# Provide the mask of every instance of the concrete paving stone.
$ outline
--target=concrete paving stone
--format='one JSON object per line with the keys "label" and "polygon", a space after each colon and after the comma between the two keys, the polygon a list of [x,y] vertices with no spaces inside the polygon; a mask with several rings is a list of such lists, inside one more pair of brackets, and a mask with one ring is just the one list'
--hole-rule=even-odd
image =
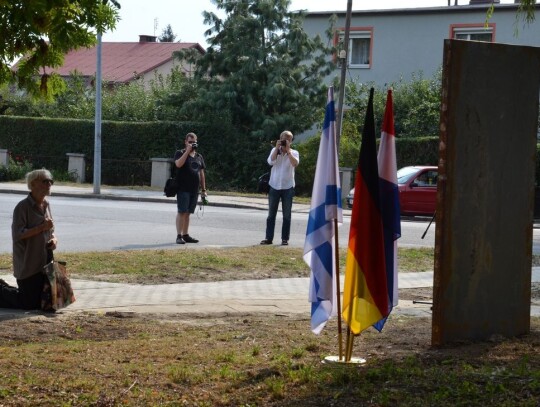
{"label": "concrete paving stone", "polygon": [[[245,313],[304,314],[309,316],[310,307],[308,302],[309,278],[287,278],[285,279],[248,280],[200,283],[146,285],[113,283],[73,279],[72,282],[77,301],[61,312],[100,311],[120,310],[125,312],[156,313],[216,314],[223,313]],[[399,273],[399,288],[432,287],[433,272],[422,272],[420,273]],[[427,316],[432,314],[430,304],[414,304],[410,301],[400,300],[393,314],[416,316]],[[533,281],[540,281],[540,268],[535,267],[532,274]],[[532,315],[540,315],[540,306],[533,305],[531,309]],[[15,284],[15,279],[10,275],[0,276],[11,284]],[[0,315],[12,315],[14,310],[0,310]]]}

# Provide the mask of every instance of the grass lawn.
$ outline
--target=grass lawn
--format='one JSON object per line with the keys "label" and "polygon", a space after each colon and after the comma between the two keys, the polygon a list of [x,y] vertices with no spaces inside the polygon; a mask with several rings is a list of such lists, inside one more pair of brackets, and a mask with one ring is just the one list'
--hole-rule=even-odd
{"label": "grass lawn", "polygon": [[325,356],[336,355],[337,347],[335,320],[328,324],[320,337],[310,333],[308,317],[265,315],[217,315],[202,318],[168,315],[138,315],[110,313],[43,316],[3,321],[0,336],[0,405],[13,406],[87,405],[98,406],[146,405],[213,406],[525,406],[537,407],[540,399],[540,320],[533,318],[532,333],[520,338],[505,339],[497,338],[490,342],[460,344],[452,347],[434,348],[430,346],[430,318],[391,317],[381,334],[370,329],[356,339],[353,355],[367,359],[366,365],[321,364]]}
{"label": "grass lawn", "polygon": [[[291,248],[272,246],[258,246],[217,249],[199,249],[187,255],[183,250],[155,250],[67,253],[57,252],[55,258],[68,262],[68,269],[72,277],[115,282],[127,282],[147,284],[153,283],[196,282],[294,277],[309,277],[309,269],[302,259],[303,250],[299,248]],[[433,270],[433,249],[399,249],[399,272],[411,272]],[[0,258],[0,269],[8,273],[11,266],[11,254],[2,254]],[[340,269],[343,274],[345,266],[346,249],[341,249],[340,254]]]}

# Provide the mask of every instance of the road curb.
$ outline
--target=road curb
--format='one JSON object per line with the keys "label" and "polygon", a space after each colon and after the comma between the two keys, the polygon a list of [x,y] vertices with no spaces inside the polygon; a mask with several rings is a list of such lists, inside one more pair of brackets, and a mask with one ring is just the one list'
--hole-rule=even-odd
{"label": "road curb", "polygon": [[[143,197],[109,194],[79,193],[63,192],[53,192],[51,196],[67,197],[74,198],[84,198],[121,201],[142,202],[167,203],[176,204],[176,199],[163,197],[164,198],[150,197]],[[267,208],[261,206],[235,203],[215,202],[210,201],[207,206],[236,208],[239,209],[248,209],[267,210]],[[27,195],[29,191],[25,191],[14,189],[0,189],[0,193],[10,194]]]}

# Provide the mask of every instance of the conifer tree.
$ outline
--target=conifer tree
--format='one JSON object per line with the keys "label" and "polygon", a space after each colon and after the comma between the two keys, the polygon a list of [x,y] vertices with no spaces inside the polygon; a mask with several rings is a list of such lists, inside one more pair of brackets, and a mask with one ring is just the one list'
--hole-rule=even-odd
{"label": "conifer tree", "polygon": [[[226,14],[223,19],[214,13],[203,12],[204,22],[211,27],[205,32],[209,45],[206,54],[190,60],[196,64],[195,78],[203,84],[196,100],[184,105],[184,109],[192,110],[193,114],[202,111],[228,112],[233,125],[244,133],[256,136],[260,139],[272,139],[286,128],[296,133],[309,128],[318,118],[320,111],[324,106],[326,86],[323,80],[331,72],[333,65],[329,38],[325,41],[320,37],[310,38],[303,29],[304,12],[288,11],[290,0],[214,0],[215,6]],[[180,52],[180,57],[190,59],[188,54]]]}

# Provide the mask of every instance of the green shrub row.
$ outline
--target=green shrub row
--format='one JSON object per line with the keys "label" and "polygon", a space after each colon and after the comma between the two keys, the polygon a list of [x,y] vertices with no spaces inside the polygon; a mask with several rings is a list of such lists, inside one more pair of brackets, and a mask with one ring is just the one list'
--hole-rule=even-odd
{"label": "green shrub row", "polygon": [[[183,147],[184,134],[193,131],[199,136],[200,152],[204,155],[207,165],[208,188],[223,190],[252,191],[256,190],[258,177],[269,170],[266,160],[272,145],[263,140],[238,134],[234,129],[225,126],[183,122],[116,122],[104,121],[102,125],[102,183],[113,185],[149,185],[151,177],[150,157],[172,157],[176,149]],[[91,182],[93,171],[94,139],[94,122],[87,120],[57,119],[0,116],[0,148],[8,149],[18,163],[29,161],[37,168],[44,166],[58,173],[67,172],[67,153],[81,153],[87,156],[87,180]],[[410,138],[396,138],[397,168],[409,165],[437,165],[439,137],[428,137]],[[318,135],[296,146],[300,153],[301,163],[297,170],[297,195],[311,195],[320,139]],[[540,179],[540,152],[537,148],[536,179]],[[358,156],[360,145],[355,153],[350,146],[343,156]],[[357,163],[339,161],[341,165],[354,168]],[[8,178],[8,174],[0,173],[0,180]]]}
{"label": "green shrub row", "polygon": [[[0,116],[0,144],[14,153],[24,156],[38,155],[43,156],[62,156],[68,153],[81,153],[93,158],[94,150],[94,122],[89,120],[61,119],[21,117]],[[103,121],[102,126],[102,157],[112,159],[137,159],[146,160],[152,157],[161,157],[171,155],[171,151],[183,143],[183,137],[188,131],[205,132],[206,126],[194,123],[152,122],[135,123],[131,122],[119,122]]]}
{"label": "green shrub row", "polygon": [[[145,185],[150,183],[150,164],[148,160],[155,157],[165,158],[173,156],[176,149],[183,147],[185,134],[195,132],[199,137],[205,149],[205,158],[218,164],[208,170],[211,174],[223,169],[217,153],[225,148],[224,143],[233,136],[231,130],[216,129],[201,123],[175,122],[121,122],[103,121],[102,126],[101,147],[102,169],[102,182],[106,183],[106,179],[117,180],[111,184],[126,185],[130,184]],[[8,149],[17,162],[29,161],[36,167],[44,166],[52,170],[67,171],[67,153],[78,153],[86,155],[87,167],[87,180],[92,181],[95,131],[94,122],[89,120],[38,118],[0,116],[0,148]]]}

